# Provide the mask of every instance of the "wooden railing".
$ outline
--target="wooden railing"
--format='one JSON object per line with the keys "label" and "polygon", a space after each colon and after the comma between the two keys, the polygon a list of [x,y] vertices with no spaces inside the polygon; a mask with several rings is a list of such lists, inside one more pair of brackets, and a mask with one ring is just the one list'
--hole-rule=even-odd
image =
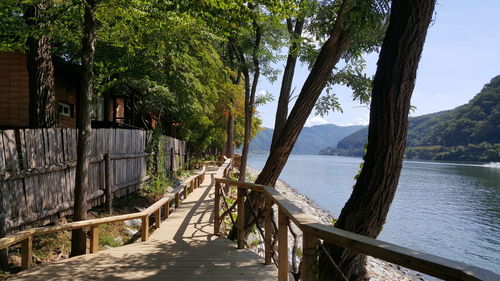
{"label": "wooden railing", "polygon": [[[273,230],[271,209],[273,204],[278,205],[278,281],[288,280],[290,272],[288,258],[288,227],[291,219],[302,231],[303,235],[301,271],[301,280],[308,281],[315,280],[314,268],[317,258],[316,248],[319,240],[334,244],[341,247],[358,252],[433,276],[446,280],[487,280],[495,281],[500,280],[500,276],[488,270],[443,258],[364,236],[319,223],[287,199],[273,187],[227,179],[229,168],[231,164],[228,159],[219,169],[215,181],[214,233],[219,235],[221,220],[221,197],[223,193],[222,186],[234,186],[238,188],[236,204],[238,218],[244,217],[245,195],[243,190],[250,190],[263,193],[265,197],[264,222],[264,232],[265,264],[271,264],[274,252],[271,241]],[[238,239],[238,248],[244,248],[244,227],[243,220],[237,219]]]}
{"label": "wooden railing", "polygon": [[142,219],[141,230],[141,240],[146,241],[149,236],[149,217],[153,215],[155,219],[154,227],[159,229],[161,222],[163,208],[163,218],[167,219],[171,210],[172,204],[174,209],[178,207],[181,199],[186,199],[189,194],[202,183],[205,177],[205,165],[201,171],[185,180],[182,184],[166,197],[161,199],[146,209],[140,212],[128,214],[74,222],[61,225],[33,228],[10,235],[0,239],[0,249],[4,249],[14,244],[21,243],[21,264],[22,269],[26,269],[30,267],[32,263],[32,242],[33,236],[46,234],[63,231],[86,228],[90,228],[90,253],[96,253],[99,249],[98,245],[99,237],[99,225],[104,224],[129,220],[134,219]]}

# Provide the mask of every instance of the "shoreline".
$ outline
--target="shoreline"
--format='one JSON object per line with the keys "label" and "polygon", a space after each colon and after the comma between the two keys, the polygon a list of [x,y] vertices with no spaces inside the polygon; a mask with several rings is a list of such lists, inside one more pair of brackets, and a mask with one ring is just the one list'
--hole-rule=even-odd
{"label": "shoreline", "polygon": [[[394,264],[368,256],[367,269],[372,281],[397,281],[401,280],[406,281],[428,281],[419,273],[402,267],[398,265]],[[322,208],[315,202],[306,196],[300,193],[284,181],[280,179],[277,180],[275,188],[294,204],[308,214],[321,223],[326,224],[331,224],[333,219],[335,218],[330,212]],[[251,167],[247,166],[247,173],[253,176],[257,176],[260,171]],[[299,245],[301,245],[302,235],[299,230],[297,231],[298,235]],[[293,244],[293,237],[289,236],[289,245]],[[261,249],[256,249],[257,254],[261,254]],[[291,256],[289,258],[291,261]]]}

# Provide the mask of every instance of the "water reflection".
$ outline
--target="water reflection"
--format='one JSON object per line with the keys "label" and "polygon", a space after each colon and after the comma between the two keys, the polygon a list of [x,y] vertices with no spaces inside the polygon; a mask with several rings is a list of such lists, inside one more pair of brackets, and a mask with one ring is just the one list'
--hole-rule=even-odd
{"label": "water reflection", "polygon": [[[486,268],[500,273],[500,181],[500,168],[477,165],[413,161],[404,161],[399,187],[380,238],[401,245]],[[319,205],[337,216],[350,195],[354,182],[354,177],[359,169],[361,158],[307,155],[292,155],[280,177],[300,192],[312,199]],[[249,165],[258,169],[262,168],[266,160],[266,156],[252,155],[249,160]]]}

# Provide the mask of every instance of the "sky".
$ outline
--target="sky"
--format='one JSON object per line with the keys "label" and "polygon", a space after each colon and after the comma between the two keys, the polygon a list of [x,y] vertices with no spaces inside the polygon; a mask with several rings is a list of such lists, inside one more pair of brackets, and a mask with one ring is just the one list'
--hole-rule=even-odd
{"label": "sky", "polygon": [[[489,82],[491,78],[500,74],[500,0],[483,0],[477,1],[455,0],[438,0],[433,23],[429,29],[421,60],[418,68],[416,84],[412,98],[412,104],[417,109],[410,116],[418,116],[439,111],[451,109],[466,103],[482,89],[483,85]],[[337,112],[331,113],[323,118],[314,115],[314,109],[305,126],[310,126],[322,124],[334,124],[343,126],[352,125],[366,125],[369,121],[369,108],[352,101],[352,93],[349,88],[339,86],[334,88],[343,109],[343,113]],[[274,101],[258,108],[259,114],[263,121],[263,127],[273,128],[280,87],[280,79],[273,84],[265,79],[261,78],[256,92],[267,91],[275,96]],[[298,64],[292,88],[298,94],[309,72],[307,66]],[[365,56],[367,63],[366,73],[371,76],[375,73],[378,54],[373,53]],[[277,69],[284,69],[284,62],[276,65]]]}

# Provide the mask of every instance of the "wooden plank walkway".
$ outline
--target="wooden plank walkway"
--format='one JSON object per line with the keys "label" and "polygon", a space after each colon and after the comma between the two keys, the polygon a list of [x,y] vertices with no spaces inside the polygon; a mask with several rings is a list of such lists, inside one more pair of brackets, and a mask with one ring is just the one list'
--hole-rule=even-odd
{"label": "wooden plank walkway", "polygon": [[274,265],[263,265],[263,259],[249,250],[237,250],[236,245],[227,239],[213,235],[213,223],[214,183],[213,172],[208,172],[203,184],[191,194],[180,205],[166,220],[162,221],[161,227],[153,232],[148,241],[124,246],[44,265],[36,266],[31,269],[22,272],[10,280],[183,280],[277,280],[277,270]]}

